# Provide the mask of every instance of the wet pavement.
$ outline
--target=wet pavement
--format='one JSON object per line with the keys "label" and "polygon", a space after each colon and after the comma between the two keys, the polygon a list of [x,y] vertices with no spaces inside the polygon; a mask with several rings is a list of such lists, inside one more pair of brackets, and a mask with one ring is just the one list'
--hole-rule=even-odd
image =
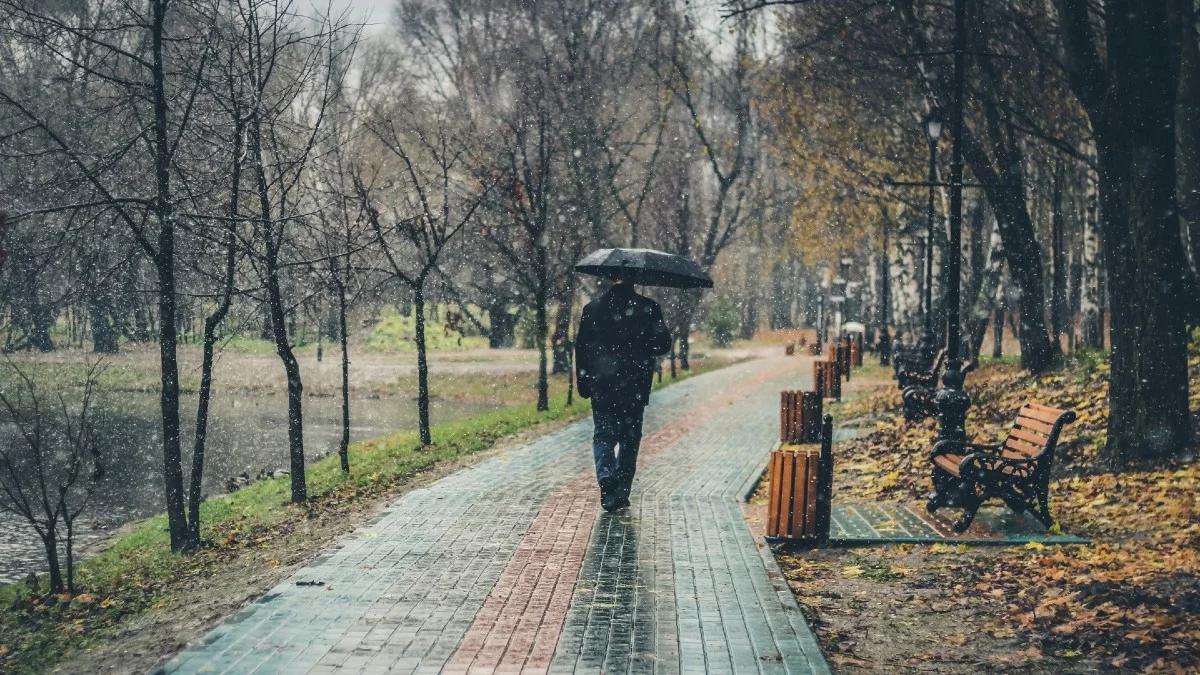
{"label": "wet pavement", "polygon": [[590,465],[591,420],[576,423],[402,496],[373,521],[224,622],[161,669],[170,673],[603,672],[753,672],[794,673],[829,672],[814,638],[771,557],[743,520],[739,499],[760,472],[777,429],[778,390],[803,386],[811,371],[810,360],[778,357],[747,362],[690,379],[656,393],[648,412],[631,508],[618,514],[601,513]]}

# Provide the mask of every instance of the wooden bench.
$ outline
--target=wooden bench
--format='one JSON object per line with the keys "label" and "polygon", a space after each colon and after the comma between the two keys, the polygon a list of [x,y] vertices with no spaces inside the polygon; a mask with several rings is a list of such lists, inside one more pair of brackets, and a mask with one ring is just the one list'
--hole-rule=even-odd
{"label": "wooden bench", "polygon": [[899,388],[903,390],[911,386],[936,387],[947,355],[947,350],[943,348],[937,351],[931,364],[926,368],[922,368],[920,364],[914,363],[920,358],[915,353],[911,353],[897,364],[896,375]]}
{"label": "wooden bench", "polygon": [[[917,422],[929,417],[935,417],[939,411],[936,402],[938,387],[937,380],[930,382],[924,380],[919,384],[911,384],[902,391],[903,413],[906,422]],[[977,362],[972,360],[960,366],[964,377],[977,367]],[[939,372],[934,374],[940,375],[942,368]],[[944,363],[944,358],[939,357]]]}
{"label": "wooden bench", "polygon": [[969,527],[982,503],[989,499],[998,498],[1015,512],[1028,511],[1048,528],[1054,523],[1048,507],[1048,490],[1054,454],[1062,428],[1076,419],[1075,412],[1031,402],[1021,407],[1014,424],[1003,442],[993,445],[944,440],[937,443],[931,454],[934,493],[930,497],[926,507],[931,513],[944,506],[964,508],[963,516],[954,524],[955,531],[962,532]]}

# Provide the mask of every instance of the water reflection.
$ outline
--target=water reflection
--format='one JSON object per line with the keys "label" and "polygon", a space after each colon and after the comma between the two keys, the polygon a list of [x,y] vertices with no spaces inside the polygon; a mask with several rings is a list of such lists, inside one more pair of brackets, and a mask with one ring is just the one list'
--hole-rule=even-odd
{"label": "water reflection", "polygon": [[[88,508],[81,517],[78,539],[84,550],[124,524],[163,511],[163,467],[157,394],[121,394],[119,400],[105,400],[94,419],[106,471]],[[287,449],[286,400],[282,395],[217,396],[211,412],[203,491],[210,496],[225,492],[228,481],[242,473],[251,475],[288,467]],[[0,510],[0,582],[13,581],[44,567],[41,543],[32,530],[18,517]],[[363,398],[352,401],[352,440],[362,440],[416,427],[415,403],[408,398]],[[305,450],[310,461],[335,450],[340,436],[340,401],[334,397],[305,397]],[[499,404],[433,401],[430,408],[436,424],[500,408]],[[194,399],[183,405],[185,474],[190,467],[191,430],[194,425]]]}

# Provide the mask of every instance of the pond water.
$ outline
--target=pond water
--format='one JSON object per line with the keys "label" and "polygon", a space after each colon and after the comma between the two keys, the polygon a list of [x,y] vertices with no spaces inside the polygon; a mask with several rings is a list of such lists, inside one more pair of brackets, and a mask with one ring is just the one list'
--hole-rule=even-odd
{"label": "pond water", "polygon": [[[164,512],[161,433],[157,394],[121,394],[119,400],[107,400],[95,418],[105,469],[104,477],[81,519],[77,535],[77,551],[106,538],[114,530],[131,521]],[[253,477],[262,472],[289,468],[285,395],[236,396],[231,394],[215,398],[210,419],[203,492],[209,497],[226,492],[229,481],[243,473]],[[406,397],[352,399],[351,406],[351,440],[362,440],[416,427],[416,400]],[[43,548],[34,531],[19,517],[0,510],[0,583],[17,580],[45,568]],[[340,436],[340,399],[336,397],[305,397],[305,451],[310,462],[335,450]],[[502,404],[435,400],[431,401],[431,416],[437,424],[500,408]],[[190,465],[191,432],[194,427],[195,398],[187,397],[183,406],[185,477]]]}

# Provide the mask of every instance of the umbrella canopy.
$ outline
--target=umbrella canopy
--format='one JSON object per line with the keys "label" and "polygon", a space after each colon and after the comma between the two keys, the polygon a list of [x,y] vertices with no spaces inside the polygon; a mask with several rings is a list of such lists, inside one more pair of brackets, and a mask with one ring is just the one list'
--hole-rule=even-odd
{"label": "umbrella canopy", "polygon": [[842,332],[848,333],[852,333],[856,332],[861,333],[865,333],[865,326],[863,323],[855,321],[848,321],[842,324]]}
{"label": "umbrella canopy", "polygon": [[713,288],[713,282],[710,276],[693,261],[677,255],[651,249],[634,249],[613,248],[596,250],[575,264],[576,271],[587,274],[630,281],[636,284],[680,288]]}

